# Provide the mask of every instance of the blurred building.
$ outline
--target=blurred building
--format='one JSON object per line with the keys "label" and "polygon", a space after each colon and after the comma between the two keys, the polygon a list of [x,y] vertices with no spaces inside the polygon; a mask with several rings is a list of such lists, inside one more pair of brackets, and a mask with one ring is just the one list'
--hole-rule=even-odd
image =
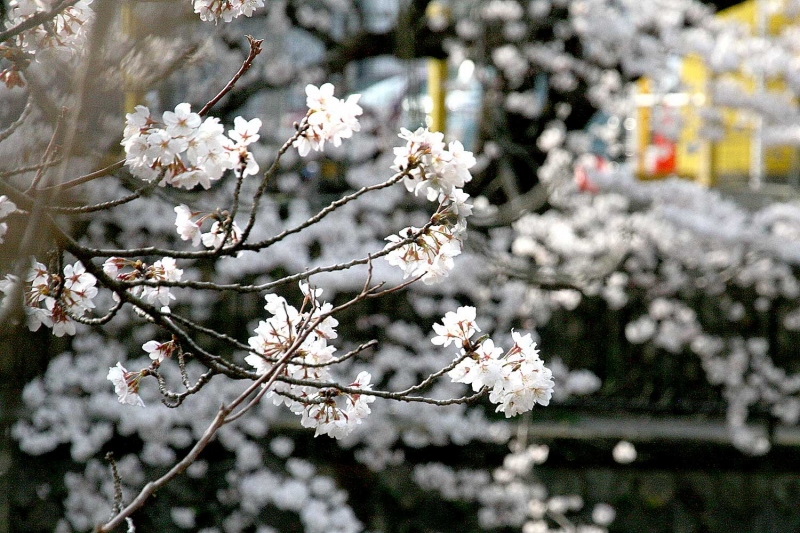
{"label": "blurred building", "polygon": [[[635,123],[633,130],[633,141],[637,172],[642,179],[655,179],[676,174],[707,185],[734,188],[747,185],[752,189],[796,189],[800,184],[800,154],[798,150],[799,135],[791,121],[795,98],[780,75],[772,75],[766,65],[758,72],[726,72],[722,65],[709,66],[698,55],[681,58],[676,64],[677,75],[672,87],[657,84],[652,78],[642,78],[637,82]],[[742,24],[743,32],[768,39],[780,37],[790,25],[800,22],[800,13],[792,13],[784,1],[749,0],[718,12],[718,17]],[[781,101],[787,102],[784,115],[777,116],[769,111],[781,109]],[[761,113],[753,112],[754,104],[763,109]]]}

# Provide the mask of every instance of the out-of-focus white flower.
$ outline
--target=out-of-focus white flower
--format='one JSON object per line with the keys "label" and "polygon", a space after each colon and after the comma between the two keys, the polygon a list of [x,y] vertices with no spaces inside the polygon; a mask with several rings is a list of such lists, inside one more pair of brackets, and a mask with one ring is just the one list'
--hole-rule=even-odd
{"label": "out-of-focus white flower", "polygon": [[228,22],[243,15],[250,17],[256,9],[264,6],[264,0],[192,0],[194,12],[198,14],[203,21],[216,22],[221,18],[223,21]]}
{"label": "out-of-focus white flower", "polygon": [[637,451],[632,443],[623,440],[616,444],[612,451],[612,456],[615,461],[621,464],[629,464],[636,460],[637,456]]}
{"label": "out-of-focus white flower", "polygon": [[110,367],[107,377],[113,384],[120,403],[130,405],[145,407],[144,403],[138,394],[139,386],[139,382],[142,376],[142,372],[130,372],[126,369],[118,362],[115,367]]}
{"label": "out-of-focus white flower", "polygon": [[[15,44],[24,51],[35,56],[42,53],[52,53],[61,58],[67,59],[78,54],[86,40],[89,28],[94,17],[94,13],[89,6],[93,0],[81,0],[63,10],[55,16],[46,24],[41,24],[20,33],[14,39]],[[5,27],[7,29],[18,25],[37,14],[49,11],[52,7],[53,2],[43,2],[39,0],[12,0],[9,5],[8,17]]]}
{"label": "out-of-focus white flower", "polygon": [[182,204],[174,208],[176,215],[175,225],[178,233],[182,240],[191,240],[194,247],[201,243],[201,232],[200,225],[194,221],[192,219],[194,215],[188,206]]}
{"label": "out-of-focus white flower", "polygon": [[597,503],[592,511],[592,521],[601,526],[608,526],[613,522],[616,516],[616,512],[612,506],[605,503]]}

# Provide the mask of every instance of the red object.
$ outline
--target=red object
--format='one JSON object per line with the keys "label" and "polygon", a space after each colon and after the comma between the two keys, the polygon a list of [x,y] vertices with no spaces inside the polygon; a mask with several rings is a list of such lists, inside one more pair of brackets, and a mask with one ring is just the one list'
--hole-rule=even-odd
{"label": "red object", "polygon": [[[574,176],[575,182],[579,191],[595,194],[599,192],[599,188],[589,178],[587,170],[583,165],[576,165],[574,172]],[[605,166],[604,161],[600,158],[596,159],[595,167],[600,170],[603,170]]]}

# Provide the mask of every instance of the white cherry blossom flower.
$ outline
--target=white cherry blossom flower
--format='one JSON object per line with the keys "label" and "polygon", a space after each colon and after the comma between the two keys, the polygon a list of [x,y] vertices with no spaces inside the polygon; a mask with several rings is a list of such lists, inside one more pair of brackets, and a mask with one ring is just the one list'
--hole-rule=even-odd
{"label": "white cherry blossom flower", "polygon": [[257,118],[248,121],[239,116],[234,119],[234,130],[230,130],[227,135],[240,146],[246,146],[256,141],[261,137],[258,133],[262,125],[262,121]]}
{"label": "white cherry blossom flower", "polygon": [[113,383],[119,402],[123,404],[144,407],[145,405],[138,393],[139,387],[139,382],[142,376],[142,372],[130,372],[126,369],[118,362],[115,367],[110,367],[108,372],[107,379]]}
{"label": "white cherry blossom flower", "polygon": [[160,363],[166,358],[170,358],[173,353],[177,348],[176,343],[172,340],[166,342],[160,343],[154,340],[151,340],[142,345],[142,349],[149,354],[151,359]]}
{"label": "white cherry blossom flower", "polygon": [[447,312],[444,317],[441,324],[437,323],[433,324],[433,328],[437,335],[431,339],[433,344],[445,347],[449,346],[452,341],[461,342],[468,341],[475,333],[480,331],[480,329],[475,321],[476,317],[476,308],[471,306],[461,306],[454,312]]}
{"label": "white cherry blossom flower", "polygon": [[188,136],[192,135],[202,122],[200,115],[191,111],[191,106],[187,103],[180,103],[175,108],[174,112],[167,111],[163,113],[162,119],[166,127],[166,132],[173,137]]}
{"label": "white cherry blossom flower", "polygon": [[174,208],[176,215],[175,225],[182,240],[191,240],[193,246],[199,245],[201,240],[201,232],[200,225],[192,220],[194,215],[188,206],[182,204]]}
{"label": "white cherry blossom flower", "polygon": [[337,146],[341,145],[342,139],[351,137],[353,133],[360,130],[360,125],[357,118],[363,111],[358,102],[360,95],[351,95],[345,100],[340,100],[334,96],[334,85],[327,83],[319,87],[312,85],[306,86],[307,102],[309,112],[305,120],[305,129],[300,137],[293,143],[300,155],[305,157],[311,150],[322,151],[327,140]]}

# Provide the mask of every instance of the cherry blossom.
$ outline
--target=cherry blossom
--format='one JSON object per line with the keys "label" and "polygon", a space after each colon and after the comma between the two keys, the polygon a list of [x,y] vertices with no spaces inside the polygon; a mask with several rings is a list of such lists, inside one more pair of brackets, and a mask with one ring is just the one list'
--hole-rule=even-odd
{"label": "cherry blossom", "polygon": [[166,342],[160,343],[154,340],[151,340],[142,345],[142,349],[149,354],[151,359],[160,363],[166,358],[170,358],[173,352],[178,348],[176,343],[172,340]]}
{"label": "cherry blossom", "polygon": [[231,22],[233,19],[243,15],[247,17],[251,16],[257,8],[264,7],[264,0],[192,0],[194,12],[198,14],[203,21],[215,22],[220,18],[226,22]]}
{"label": "cherry blossom", "polygon": [[[0,195],[0,220],[4,219],[10,214],[14,212],[17,208],[15,204],[8,199],[6,195]],[[6,222],[0,222],[0,244],[4,243],[4,238],[7,231],[8,227]]]}
{"label": "cherry blossom", "polygon": [[334,85],[327,83],[319,87],[312,85],[306,87],[308,114],[305,120],[305,128],[299,138],[293,143],[301,156],[306,156],[311,150],[322,151],[326,141],[330,141],[336,146],[340,146],[343,139],[352,137],[353,133],[360,130],[360,125],[357,118],[364,112],[358,104],[359,94],[350,95],[346,100],[340,100],[334,96]]}
{"label": "cherry blossom", "polygon": [[[422,276],[422,281],[427,284],[437,283],[448,276],[454,265],[453,258],[461,253],[462,245],[460,234],[456,228],[443,225],[436,225],[431,227],[420,236],[411,242],[393,250],[386,255],[386,260],[392,265],[400,267],[404,273],[404,278],[415,276]],[[410,227],[402,230],[396,235],[391,235],[385,239],[389,242],[384,249],[392,247],[420,232],[421,228]]]}
{"label": "cherry blossom", "polygon": [[205,189],[210,188],[212,182],[220,179],[227,170],[235,169],[244,177],[259,173],[259,166],[246,147],[259,139],[260,119],[245,120],[241,117],[234,118],[235,128],[229,132],[232,137],[225,136],[223,127],[215,116],[202,119],[199,114],[192,112],[189,103],[181,103],[176,106],[174,111],[164,111],[160,121],[153,118],[148,108],[144,106],[137,106],[134,113],[126,114],[126,124],[121,145],[125,148],[126,158],[125,163],[134,175],[146,181],[153,181],[160,178],[159,184],[191,189],[199,185]]}
{"label": "cherry blossom", "polygon": [[471,306],[462,306],[457,309],[455,313],[451,311],[446,313],[441,324],[435,323],[433,328],[437,335],[431,339],[433,344],[445,347],[449,346],[451,342],[457,341],[461,343],[470,339],[475,333],[481,331],[475,322],[476,316],[476,308]]}
{"label": "cherry blossom", "polygon": [[552,374],[539,357],[539,352],[530,334],[521,334],[512,330],[513,345],[506,353],[489,338],[483,337],[477,342],[471,341],[472,336],[480,330],[475,322],[476,312],[475,307],[465,306],[446,314],[441,323],[432,325],[437,335],[431,339],[432,343],[446,347],[453,341],[461,346],[459,361],[448,373],[452,381],[471,385],[473,391],[489,390],[489,401],[497,405],[496,411],[502,411],[508,418],[530,410],[537,404],[547,406],[552,396],[554,385]]}
{"label": "cherry blossom", "polygon": [[[455,188],[459,188],[473,179],[469,170],[477,163],[471,151],[466,151],[460,141],[454,141],[445,146],[444,135],[440,132],[431,131],[426,128],[419,128],[413,132],[402,127],[399,137],[407,141],[405,146],[393,148],[395,156],[392,169],[396,171],[408,171],[408,176],[403,180],[407,190],[416,194],[423,191],[429,201],[435,201],[452,195]],[[463,190],[460,194],[463,197]]]}
{"label": "cherry blossom", "polygon": [[[44,264],[32,259],[30,267],[27,271],[23,288],[25,310],[28,328],[32,331],[37,331],[42,325],[52,329],[52,334],[58,337],[76,334],[75,318],[84,316],[86,312],[96,308],[93,299],[97,294],[96,277],[86,272],[81,262],[65,265],[62,275],[52,275]],[[19,278],[9,274],[0,284],[0,290],[8,297],[15,293],[21,282]]]}
{"label": "cherry blossom", "polygon": [[[141,280],[156,281],[180,281],[184,270],[177,268],[175,259],[170,257],[162,258],[151,265],[141,262],[118,257],[110,257],[103,263],[103,269],[106,274],[115,279],[122,281],[136,281]],[[175,299],[168,286],[148,286],[138,285],[130,289],[131,294],[140,297],[148,303],[153,304],[160,303],[162,312],[169,312],[168,304]],[[114,297],[118,301],[118,296],[115,292]]]}
{"label": "cherry blossom", "polygon": [[130,372],[118,362],[115,367],[110,367],[108,374],[107,379],[113,383],[119,402],[123,404],[142,407],[146,407],[138,393],[139,387],[139,382],[142,376],[142,372]]}

